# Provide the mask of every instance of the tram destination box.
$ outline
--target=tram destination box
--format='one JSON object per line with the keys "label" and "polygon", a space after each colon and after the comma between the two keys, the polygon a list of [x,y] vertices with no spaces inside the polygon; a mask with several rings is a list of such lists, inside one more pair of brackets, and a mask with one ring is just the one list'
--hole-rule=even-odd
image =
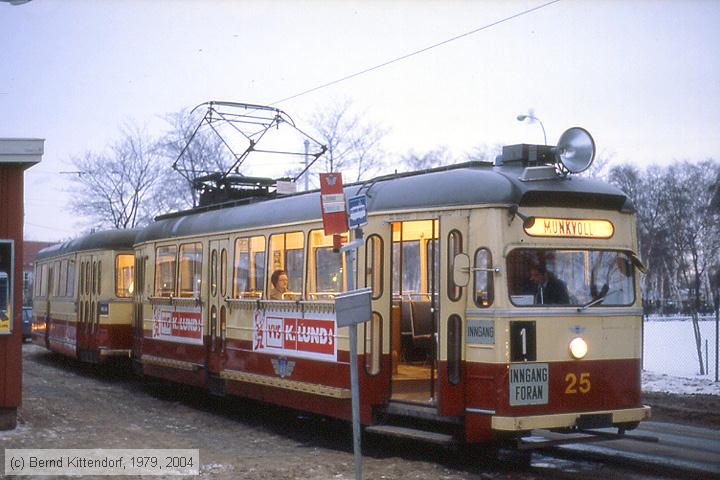
{"label": "tram destination box", "polygon": [[553,164],[554,160],[553,147],[544,145],[518,144],[517,145],[503,146],[502,153],[503,163],[512,162],[527,162],[533,164]]}

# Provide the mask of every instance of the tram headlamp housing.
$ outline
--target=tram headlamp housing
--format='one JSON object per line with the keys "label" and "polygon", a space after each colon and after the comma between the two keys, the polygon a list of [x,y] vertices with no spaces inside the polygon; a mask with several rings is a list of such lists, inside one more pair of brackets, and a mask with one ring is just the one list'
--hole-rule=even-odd
{"label": "tram headlamp housing", "polygon": [[588,351],[588,346],[586,342],[583,338],[579,337],[575,337],[570,341],[569,346],[569,350],[572,357],[576,359],[581,359],[585,357]]}

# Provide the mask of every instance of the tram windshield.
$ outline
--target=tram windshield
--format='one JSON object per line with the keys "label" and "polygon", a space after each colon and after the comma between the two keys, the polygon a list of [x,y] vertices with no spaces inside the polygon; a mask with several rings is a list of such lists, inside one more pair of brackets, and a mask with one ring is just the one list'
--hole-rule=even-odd
{"label": "tram windshield", "polygon": [[511,251],[508,256],[508,286],[511,302],[517,306],[545,306],[549,305],[580,306],[598,305],[607,306],[629,306],[635,301],[634,267],[629,253],[621,251],[595,250],[564,250],[519,248]]}

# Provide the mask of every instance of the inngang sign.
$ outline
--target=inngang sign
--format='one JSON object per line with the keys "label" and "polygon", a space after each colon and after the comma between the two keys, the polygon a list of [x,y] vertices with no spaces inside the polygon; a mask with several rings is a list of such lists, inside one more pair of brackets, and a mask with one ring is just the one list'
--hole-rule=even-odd
{"label": "inngang sign", "polygon": [[263,310],[255,310],[254,315],[253,342],[253,350],[287,356],[310,358],[319,360],[332,361],[337,361],[336,323],[334,315],[315,313],[311,314],[298,312]]}
{"label": "inngang sign", "polygon": [[533,225],[523,228],[528,235],[534,236],[553,237],[592,238],[607,239],[612,237],[614,233],[614,227],[611,221],[605,220],[571,219],[553,218],[535,217]]}

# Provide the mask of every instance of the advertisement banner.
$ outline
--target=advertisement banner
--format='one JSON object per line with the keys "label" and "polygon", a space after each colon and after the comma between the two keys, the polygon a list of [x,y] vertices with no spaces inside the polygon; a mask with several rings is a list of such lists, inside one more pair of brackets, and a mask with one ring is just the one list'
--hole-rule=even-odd
{"label": "advertisement banner", "polygon": [[312,313],[293,312],[265,310],[254,310],[253,350],[291,357],[300,357],[328,361],[337,361],[336,323],[334,314]]}
{"label": "advertisement banner", "polygon": [[176,307],[164,305],[155,305],[153,308],[153,319],[152,338],[156,339],[176,342],[203,345],[203,326],[202,311],[201,307]]}

